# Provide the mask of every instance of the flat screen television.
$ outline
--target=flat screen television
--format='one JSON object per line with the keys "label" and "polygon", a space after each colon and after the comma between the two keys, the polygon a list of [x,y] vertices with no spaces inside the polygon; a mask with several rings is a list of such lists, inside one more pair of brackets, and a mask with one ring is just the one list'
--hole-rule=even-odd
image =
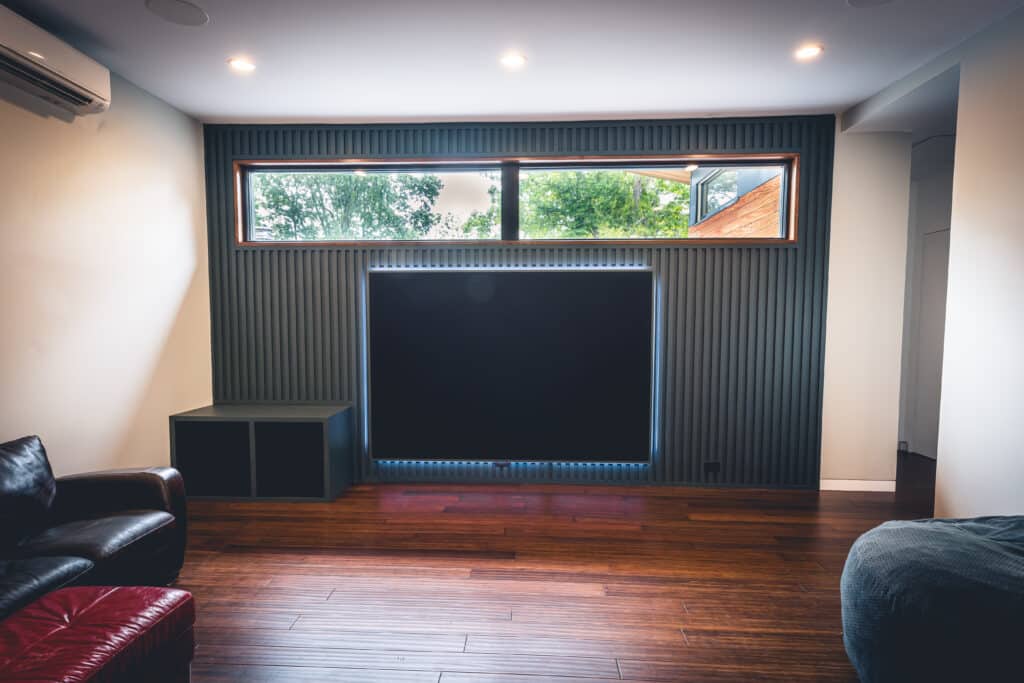
{"label": "flat screen television", "polygon": [[369,449],[375,460],[647,463],[651,456],[653,368],[653,276],[649,270],[370,270],[366,296]]}

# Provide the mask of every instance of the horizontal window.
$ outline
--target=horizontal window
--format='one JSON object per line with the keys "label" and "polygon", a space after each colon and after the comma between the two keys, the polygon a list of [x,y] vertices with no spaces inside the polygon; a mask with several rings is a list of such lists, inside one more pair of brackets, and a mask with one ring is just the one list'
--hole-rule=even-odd
{"label": "horizontal window", "polygon": [[493,239],[500,239],[500,173],[496,170],[400,170],[356,169],[352,170],[260,170],[248,174],[249,222],[249,239],[256,242]]}
{"label": "horizontal window", "polygon": [[795,237],[796,156],[782,155],[750,158],[609,161],[599,160],[409,163],[348,163],[324,164],[244,162],[236,163],[239,235],[241,243],[510,241],[649,240],[735,240],[792,241]]}

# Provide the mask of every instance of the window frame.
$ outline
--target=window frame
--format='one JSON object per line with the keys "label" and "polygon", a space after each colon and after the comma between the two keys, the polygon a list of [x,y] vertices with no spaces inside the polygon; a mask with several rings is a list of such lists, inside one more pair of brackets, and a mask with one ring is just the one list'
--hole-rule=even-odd
{"label": "window frame", "polygon": [[[233,208],[235,247],[260,249],[384,247],[495,246],[563,247],[568,246],[664,246],[687,247],[733,245],[745,246],[794,245],[798,243],[800,166],[800,153],[782,152],[778,153],[737,154],[555,156],[537,157],[423,158],[257,159],[236,159],[232,162]],[[693,164],[740,167],[775,164],[784,165],[780,220],[782,226],[780,238],[633,238],[519,239],[519,170],[568,170],[578,168],[614,168],[675,167]],[[361,170],[421,172],[428,171],[498,171],[501,175],[501,239],[418,240],[271,241],[250,239],[251,211],[249,199],[249,175],[254,172],[291,171],[356,171]]]}
{"label": "window frame", "polygon": [[723,204],[713,211],[708,212],[707,205],[707,185],[725,171],[727,167],[722,167],[717,169],[712,173],[699,181],[695,183],[691,183],[691,202],[697,201],[697,219],[694,225],[698,225],[702,222],[712,217],[723,210],[732,206],[739,200],[739,195]]}

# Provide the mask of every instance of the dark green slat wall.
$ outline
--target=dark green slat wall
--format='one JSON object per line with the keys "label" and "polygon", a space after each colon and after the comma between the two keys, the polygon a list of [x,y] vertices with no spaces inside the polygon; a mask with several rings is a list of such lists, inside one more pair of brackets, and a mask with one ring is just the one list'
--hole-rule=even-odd
{"label": "dark green slat wall", "polygon": [[[834,116],[778,118],[555,123],[333,126],[205,125],[204,130],[209,233],[214,397],[218,401],[354,401],[362,425],[360,288],[368,267],[651,266],[659,286],[659,366],[656,454],[650,466],[559,464],[519,464],[500,470],[489,464],[375,463],[360,455],[355,478],[365,481],[555,481],[713,484],[816,488],[819,476],[824,332],[834,134]],[[487,157],[515,155],[758,153],[800,152],[799,244],[788,246],[535,246],[315,247],[238,248],[234,244],[231,164],[234,159],[373,157]],[[704,475],[704,461],[720,461],[721,473]]]}

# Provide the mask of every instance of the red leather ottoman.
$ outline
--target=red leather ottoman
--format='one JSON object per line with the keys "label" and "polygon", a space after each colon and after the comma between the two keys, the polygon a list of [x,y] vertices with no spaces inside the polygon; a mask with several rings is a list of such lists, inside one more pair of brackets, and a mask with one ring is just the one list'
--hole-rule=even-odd
{"label": "red leather ottoman", "polygon": [[156,587],[72,587],[54,591],[0,621],[0,683],[187,683],[194,647],[193,627],[195,616],[194,603],[190,592]]}

